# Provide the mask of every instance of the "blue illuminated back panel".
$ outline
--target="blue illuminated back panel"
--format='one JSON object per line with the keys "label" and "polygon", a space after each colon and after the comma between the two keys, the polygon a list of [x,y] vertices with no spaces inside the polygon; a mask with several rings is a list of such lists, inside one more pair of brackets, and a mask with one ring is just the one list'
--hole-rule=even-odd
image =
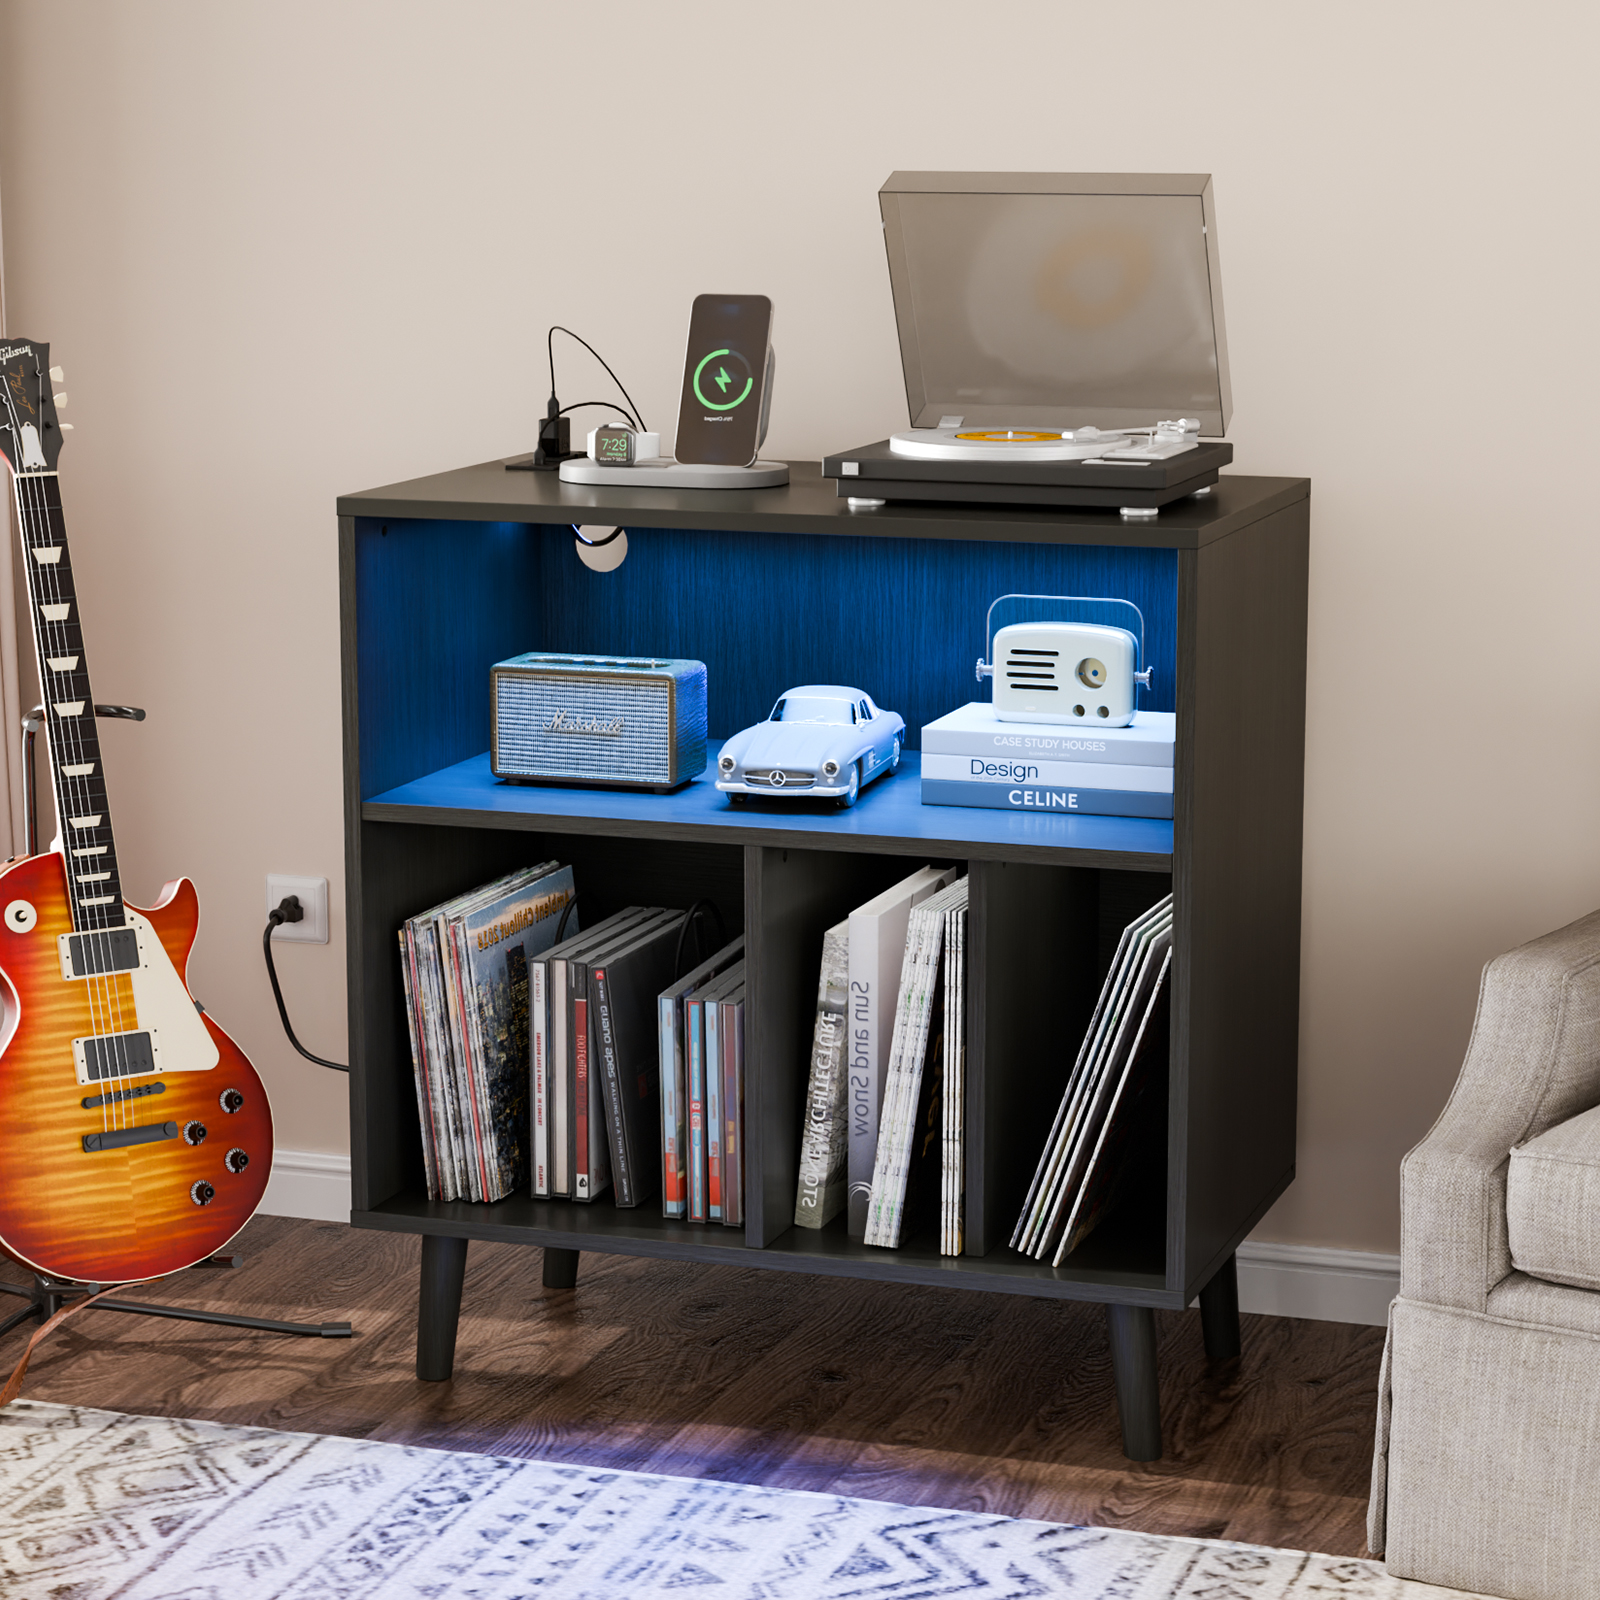
{"label": "blue illuminated back panel", "polygon": [[[1173,710],[1177,558],[1172,550],[792,535],[712,533],[661,529],[630,530],[628,559],[613,573],[594,573],[577,561],[570,529],[541,529],[540,649],[595,649],[694,657],[708,664],[709,731],[723,737],[766,717],[779,694],[793,685],[820,682],[854,685],[904,717],[913,749],[922,726],[965,702],[990,696],[973,671],[985,648],[985,616],[991,601],[1007,592],[1111,596],[1132,600],[1146,616],[1148,664],[1155,666],[1153,693],[1141,694],[1141,706]],[[1127,614],[1090,615],[1081,609],[1067,614],[1085,620],[1124,622]]]}
{"label": "blue illuminated back panel", "polygon": [[[713,742],[766,717],[779,694],[798,683],[829,682],[856,686],[905,718],[912,749],[923,725],[969,701],[989,698],[973,669],[986,650],[985,615],[992,600],[1006,593],[1111,596],[1133,601],[1143,613],[1153,688],[1140,694],[1141,707],[1173,710],[1178,552],[1164,549],[630,528],[628,557],[615,572],[594,572],[578,561],[571,527],[357,519],[356,575],[361,632],[357,642],[363,798],[370,797],[490,749],[491,670],[496,662],[530,651],[689,659],[706,663],[707,728]],[[1088,622],[1121,619],[1079,609],[1066,615]]]}

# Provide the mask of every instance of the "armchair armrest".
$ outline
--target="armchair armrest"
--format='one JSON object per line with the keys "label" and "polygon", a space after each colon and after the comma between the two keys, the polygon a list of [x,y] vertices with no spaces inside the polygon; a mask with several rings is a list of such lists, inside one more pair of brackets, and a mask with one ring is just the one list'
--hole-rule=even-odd
{"label": "armchair armrest", "polygon": [[1483,1312],[1489,1291],[1512,1271],[1504,1200],[1510,1149],[1600,1102],[1600,916],[1598,912],[1492,960],[1484,969],[1475,1021],[1463,1067],[1445,1109],[1429,1133],[1402,1162],[1402,1294],[1410,1299]]}

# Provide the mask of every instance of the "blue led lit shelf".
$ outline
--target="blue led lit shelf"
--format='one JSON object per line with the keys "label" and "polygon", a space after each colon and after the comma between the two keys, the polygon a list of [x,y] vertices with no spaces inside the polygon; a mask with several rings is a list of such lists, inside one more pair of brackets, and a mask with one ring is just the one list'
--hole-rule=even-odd
{"label": "blue led lit shelf", "polygon": [[364,820],[514,828],[738,844],[782,845],[923,856],[1025,861],[1170,871],[1174,829],[1171,821],[1097,816],[1073,817],[922,804],[919,797],[920,756],[906,751],[899,772],[869,785],[854,808],[842,811],[823,801],[753,799],[736,808],[714,788],[714,765],[684,789],[665,795],[612,790],[510,784],[493,777],[487,752],[370,798],[361,808]]}

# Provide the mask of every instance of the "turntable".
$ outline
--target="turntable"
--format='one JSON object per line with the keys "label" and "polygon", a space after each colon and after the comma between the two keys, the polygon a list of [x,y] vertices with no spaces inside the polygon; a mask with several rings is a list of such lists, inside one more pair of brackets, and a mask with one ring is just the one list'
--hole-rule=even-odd
{"label": "turntable", "polygon": [[879,442],[827,457],[822,470],[856,509],[900,499],[1119,509],[1127,516],[1155,516],[1163,505],[1208,490],[1234,453],[1223,435],[1231,409],[1212,190],[1207,175],[894,173],[879,193],[912,428]]}

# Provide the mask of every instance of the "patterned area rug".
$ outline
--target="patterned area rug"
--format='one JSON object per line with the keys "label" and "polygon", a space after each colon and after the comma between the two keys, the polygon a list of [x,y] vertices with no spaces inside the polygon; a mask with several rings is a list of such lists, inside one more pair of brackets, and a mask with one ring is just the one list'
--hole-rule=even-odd
{"label": "patterned area rug", "polygon": [[1068,1596],[1075,1600],[1425,1600],[1457,1593],[1390,1578],[1374,1563],[1232,1544],[1161,1537],[755,1487],[21,1402],[0,1411],[0,1592],[9,1600],[626,1600],[650,1596],[731,1600],[915,1600]]}

